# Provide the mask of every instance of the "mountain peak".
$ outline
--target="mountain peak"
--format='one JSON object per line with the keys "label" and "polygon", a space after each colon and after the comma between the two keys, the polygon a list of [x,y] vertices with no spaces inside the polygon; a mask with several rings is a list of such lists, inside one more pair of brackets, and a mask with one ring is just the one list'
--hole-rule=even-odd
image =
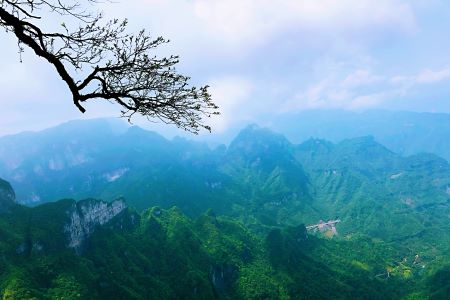
{"label": "mountain peak", "polygon": [[243,129],[230,144],[228,149],[228,153],[234,153],[245,156],[264,156],[265,154],[274,155],[284,153],[289,149],[291,145],[287,139],[282,135],[274,132],[267,128],[262,128],[257,125],[253,124]]}
{"label": "mountain peak", "polygon": [[253,143],[257,142],[260,143],[270,143],[289,144],[288,140],[284,136],[269,129],[261,127],[255,124],[249,125],[239,132],[235,139],[231,142],[230,147],[231,148],[237,144],[244,142],[248,142]]}
{"label": "mountain peak", "polygon": [[394,155],[394,152],[393,152],[381,144],[377,142],[373,136],[370,135],[349,139],[344,140],[336,145],[339,147],[339,148],[349,150],[353,152],[363,151],[369,153],[375,154],[377,153],[389,155]]}

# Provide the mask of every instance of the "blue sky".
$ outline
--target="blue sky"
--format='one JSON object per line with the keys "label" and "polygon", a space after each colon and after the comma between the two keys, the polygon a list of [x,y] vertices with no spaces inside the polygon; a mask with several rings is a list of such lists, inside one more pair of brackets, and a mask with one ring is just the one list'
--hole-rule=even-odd
{"label": "blue sky", "polygon": [[[213,98],[221,107],[222,115],[210,122],[215,130],[220,133],[237,124],[261,121],[262,116],[268,113],[280,114],[311,109],[345,109],[349,110],[388,109],[450,113],[450,0],[277,0],[123,0],[117,3],[107,3],[93,9],[103,9],[109,17],[130,18],[130,31],[146,28],[155,36],[162,35],[172,42],[160,50],[160,54],[177,54],[181,56],[180,72],[190,75],[194,84],[210,84]],[[88,111],[83,117],[71,103],[70,94],[51,67],[27,51],[20,64],[15,40],[2,31],[0,35],[1,54],[0,63],[0,135],[26,130],[35,130],[55,125],[69,119],[117,116],[119,108],[111,104],[94,103],[88,106]],[[153,128],[169,130],[166,126],[153,126]],[[135,120],[141,125],[143,120]]]}

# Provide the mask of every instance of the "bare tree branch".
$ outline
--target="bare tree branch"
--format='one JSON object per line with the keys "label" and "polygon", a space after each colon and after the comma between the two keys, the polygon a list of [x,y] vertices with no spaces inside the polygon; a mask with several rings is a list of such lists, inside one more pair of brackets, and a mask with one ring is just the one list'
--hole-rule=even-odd
{"label": "bare tree branch", "polygon": [[[160,58],[151,54],[156,47],[169,42],[161,37],[153,39],[143,30],[134,35],[126,32],[127,20],[120,21],[116,19],[103,22],[103,15],[86,12],[78,1],[62,0],[0,0],[0,26],[16,36],[20,45],[25,45],[33,50],[36,55],[43,58],[55,67],[58,74],[67,85],[72,95],[73,102],[81,112],[86,112],[82,103],[94,99],[101,99],[119,104],[122,108],[122,115],[129,119],[137,113],[146,117],[150,120],[156,119],[169,124],[173,124],[196,134],[201,128],[212,129],[203,123],[203,117],[219,114],[217,105],[214,104],[208,91],[208,86],[198,88],[188,85],[189,77],[176,73],[175,66],[179,61],[178,55]],[[63,22],[61,32],[45,32],[32,21],[43,17],[42,13],[45,9],[54,14],[77,20],[82,24],[76,30],[70,30]],[[96,0],[85,0],[85,5],[98,3]]]}

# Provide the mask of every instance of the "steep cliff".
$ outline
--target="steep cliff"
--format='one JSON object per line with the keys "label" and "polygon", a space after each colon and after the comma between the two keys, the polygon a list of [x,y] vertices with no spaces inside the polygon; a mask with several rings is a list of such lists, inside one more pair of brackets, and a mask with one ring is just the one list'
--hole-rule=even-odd
{"label": "steep cliff", "polygon": [[10,234],[8,245],[9,251],[25,256],[37,256],[53,254],[71,250],[78,254],[82,254],[89,247],[87,242],[96,231],[105,230],[118,233],[130,230],[139,224],[139,214],[129,210],[123,200],[117,200],[110,203],[94,199],[88,199],[77,202],[71,199],[65,199],[56,202],[30,208],[19,204],[10,214],[3,214],[0,218],[0,228],[2,223],[7,225],[14,233]]}
{"label": "steep cliff", "polygon": [[69,219],[68,223],[64,226],[64,230],[67,234],[68,243],[68,247],[73,248],[78,252],[82,247],[85,240],[93,233],[96,228],[109,222],[115,217],[125,210],[127,207],[123,200],[117,200],[111,203],[104,202],[97,200],[89,199],[78,202],[73,202],[68,211]]}

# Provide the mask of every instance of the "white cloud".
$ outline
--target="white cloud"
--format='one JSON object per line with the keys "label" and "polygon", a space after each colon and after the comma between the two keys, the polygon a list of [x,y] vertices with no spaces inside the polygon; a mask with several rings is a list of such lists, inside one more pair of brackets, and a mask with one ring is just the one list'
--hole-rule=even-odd
{"label": "white cloud", "polygon": [[381,76],[377,76],[371,73],[369,70],[365,69],[359,69],[361,70],[357,70],[350,74],[343,80],[342,85],[348,87],[356,87],[364,85],[369,85],[380,81],[383,79]]}
{"label": "white cloud", "polygon": [[365,109],[377,106],[384,101],[387,92],[383,90],[385,79],[381,76],[374,74],[370,69],[350,69],[348,65],[331,62],[328,67],[321,70],[318,76],[324,76],[324,78],[316,82],[311,84],[305,89],[296,94],[282,106],[281,112],[296,110],[315,109],[330,109],[334,108],[343,109]]}
{"label": "white cloud", "polygon": [[76,107],[72,104],[70,92],[64,82],[60,79],[58,74],[53,69],[53,67],[42,59],[35,56],[29,51],[23,54],[23,61],[21,64],[14,43],[10,44],[6,43],[2,51],[8,59],[0,59],[0,91],[0,105],[1,109],[0,114],[0,135],[9,134],[19,131],[40,129],[56,125],[71,119],[100,117],[103,116],[118,115],[119,110],[108,103],[101,105],[98,103],[90,103],[86,105],[87,111],[85,114],[80,113]]}
{"label": "white cloud", "polygon": [[404,75],[384,76],[376,74],[371,69],[358,69],[359,62],[352,66],[342,63],[324,62],[322,67],[316,70],[315,78],[319,77],[319,80],[313,78],[312,82],[305,88],[298,92],[282,106],[281,112],[296,110],[317,109],[344,109],[357,110],[373,108],[382,106],[385,102],[393,102],[408,96],[414,93],[415,88],[450,80],[450,68],[445,68],[437,70],[426,69],[413,75]]}
{"label": "white cloud", "polygon": [[360,96],[357,96],[351,100],[349,108],[357,110],[362,109],[367,109],[376,107],[383,102],[390,98],[391,95],[387,92],[381,91],[382,92],[371,93]]}
{"label": "white cloud", "polygon": [[441,81],[446,80],[450,78],[450,68],[445,68],[447,69],[436,70],[438,71],[429,70],[425,70],[416,76],[416,82],[419,83],[435,83]]}
{"label": "white cloud", "polygon": [[204,24],[204,28],[220,38],[233,44],[246,44],[257,42],[266,41],[275,34],[286,31],[312,32],[319,34],[337,33],[342,36],[355,34],[361,32],[370,36],[378,31],[409,32],[415,29],[415,15],[410,5],[406,1],[388,0],[380,0],[376,1],[366,0],[281,0],[197,0],[192,2],[195,8],[196,16],[201,19]]}
{"label": "white cloud", "polygon": [[253,84],[247,79],[236,76],[227,76],[211,80],[210,84],[211,88],[210,91],[215,102],[220,108],[221,115],[217,116],[213,116],[210,123],[214,129],[215,132],[221,132],[226,130],[232,123],[244,120],[249,118],[249,113],[252,113],[248,110],[251,95],[253,88]]}
{"label": "white cloud", "polygon": [[321,44],[337,43],[343,39],[352,44],[360,44],[366,41],[398,33],[413,33],[417,27],[415,14],[410,3],[404,0],[260,0],[129,0],[113,4],[109,3],[101,6],[115,18],[126,10],[132,26],[150,27],[157,34],[161,34],[169,38],[182,49],[183,53],[200,52],[205,53],[213,49],[212,53],[244,53],[256,47],[266,45],[279,38],[300,40],[303,47],[313,46],[319,39],[325,39]]}
{"label": "white cloud", "polygon": [[416,86],[429,84],[433,84],[448,80],[450,79],[450,67],[437,70],[426,69],[416,74],[410,75],[397,75],[393,76],[390,80],[391,84],[402,87],[405,90],[410,89]]}

